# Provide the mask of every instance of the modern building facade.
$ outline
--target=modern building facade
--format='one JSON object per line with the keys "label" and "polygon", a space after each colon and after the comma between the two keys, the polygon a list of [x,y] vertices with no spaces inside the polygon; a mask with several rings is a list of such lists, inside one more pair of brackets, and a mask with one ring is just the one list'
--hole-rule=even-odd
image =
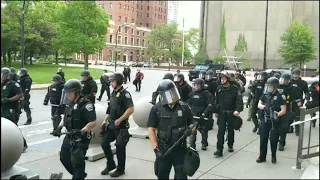
{"label": "modern building facade", "polygon": [[[252,68],[258,68],[262,70],[263,62],[265,31],[266,9],[266,1],[202,1],[200,17],[200,27],[202,30],[201,34],[204,38],[206,43],[206,49],[208,57],[212,58],[224,49],[220,49],[220,35],[222,20],[225,17],[227,55],[234,55],[233,49],[236,43],[240,33],[244,35],[246,40],[248,49],[245,56],[251,59],[251,64]],[[317,54],[315,55],[319,58],[319,1],[268,1],[267,49],[267,68],[275,68],[284,67],[284,62],[278,53],[278,49],[281,45],[280,37],[292,21],[304,22],[308,22],[311,24],[313,33],[316,39]],[[319,59],[307,63],[307,68],[319,68]]]}
{"label": "modern building facade", "polygon": [[[133,61],[145,61],[149,59],[148,55],[145,51],[147,46],[147,37],[149,32],[158,24],[167,24],[168,5],[166,1],[95,1],[109,14],[109,23],[108,32],[106,36],[106,47],[101,51],[89,56],[89,61],[113,61],[116,57],[118,61],[122,62]],[[80,54],[76,54],[76,60],[82,60],[85,58]]]}
{"label": "modern building facade", "polygon": [[180,3],[182,2],[178,1],[168,1],[168,24],[172,23],[173,22],[177,22],[178,24],[179,20],[179,11]]}

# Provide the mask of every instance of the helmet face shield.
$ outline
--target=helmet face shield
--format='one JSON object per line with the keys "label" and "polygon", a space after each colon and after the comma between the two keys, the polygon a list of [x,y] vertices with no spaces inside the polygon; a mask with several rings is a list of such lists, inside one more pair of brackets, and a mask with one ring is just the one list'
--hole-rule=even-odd
{"label": "helmet face shield", "polygon": [[179,79],[177,75],[176,77],[175,75],[174,80],[176,82],[180,81],[180,77]]}
{"label": "helmet face shield", "polygon": [[282,85],[288,85],[290,82],[290,80],[286,79],[285,80],[282,76],[279,80],[279,83]]}
{"label": "helmet face shield", "polygon": [[174,88],[172,88],[168,90],[164,91],[160,91],[159,93],[161,101],[161,103],[165,105],[165,104],[169,104],[168,105],[176,102],[180,100],[180,95],[178,90],[175,86]]}
{"label": "helmet face shield", "polygon": [[274,92],[276,88],[272,85],[270,84],[266,84],[264,88],[264,94],[274,93],[272,92]]}
{"label": "helmet face shield", "polygon": [[200,84],[193,83],[193,86],[192,87],[194,91],[198,91],[202,89],[200,88],[202,88]]}
{"label": "helmet face shield", "polygon": [[210,80],[214,77],[211,75],[207,74],[205,77],[206,80]]}
{"label": "helmet face shield", "polygon": [[203,79],[204,77],[205,79],[205,75],[201,73],[199,74],[199,78]]}
{"label": "helmet face shield", "polygon": [[301,76],[300,75],[295,73],[293,74],[292,75],[293,79],[297,79]]}

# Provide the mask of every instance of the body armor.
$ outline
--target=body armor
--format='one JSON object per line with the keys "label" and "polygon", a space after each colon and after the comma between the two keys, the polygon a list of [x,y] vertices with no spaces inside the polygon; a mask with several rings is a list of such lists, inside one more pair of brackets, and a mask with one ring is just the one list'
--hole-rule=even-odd
{"label": "body armor", "polygon": [[81,129],[89,122],[83,121],[83,119],[81,117],[82,114],[81,113],[85,107],[85,103],[86,104],[90,102],[89,100],[82,97],[79,101],[79,102],[73,105],[74,106],[69,106],[66,108],[65,121],[65,126],[68,131],[72,130],[73,129]]}

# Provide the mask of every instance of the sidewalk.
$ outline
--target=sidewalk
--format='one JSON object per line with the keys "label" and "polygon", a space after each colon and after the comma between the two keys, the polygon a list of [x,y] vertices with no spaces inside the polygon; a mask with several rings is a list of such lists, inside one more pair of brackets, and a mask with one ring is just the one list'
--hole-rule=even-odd
{"label": "sidewalk", "polygon": [[[48,88],[48,86],[52,85],[50,84],[32,84],[31,89],[32,90],[44,90]],[[100,84],[100,80],[95,80],[97,84]]]}

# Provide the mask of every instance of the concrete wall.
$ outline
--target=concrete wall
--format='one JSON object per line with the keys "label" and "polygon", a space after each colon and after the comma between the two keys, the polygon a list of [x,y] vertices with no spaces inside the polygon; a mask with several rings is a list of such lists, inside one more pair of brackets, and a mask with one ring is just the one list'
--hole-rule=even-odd
{"label": "concrete wall", "polygon": [[[225,12],[226,32],[228,55],[235,55],[233,49],[240,33],[244,33],[248,47],[248,52],[244,55],[252,59],[251,67],[258,68],[262,68],[263,60],[265,26],[266,6],[266,1],[222,1],[205,1],[205,11],[204,24],[202,28],[206,44],[207,53],[209,57],[213,57],[220,51],[219,47],[220,41],[220,27],[223,14]],[[267,68],[274,68],[283,67],[285,64],[277,52],[281,44],[280,37],[291,22],[294,20],[301,22],[309,22],[313,29],[313,33],[316,38],[316,46],[319,51],[319,1],[269,1],[268,20],[267,53]],[[318,59],[307,64],[307,67],[312,67],[316,68],[319,66]],[[316,56],[320,56],[318,52]]]}

